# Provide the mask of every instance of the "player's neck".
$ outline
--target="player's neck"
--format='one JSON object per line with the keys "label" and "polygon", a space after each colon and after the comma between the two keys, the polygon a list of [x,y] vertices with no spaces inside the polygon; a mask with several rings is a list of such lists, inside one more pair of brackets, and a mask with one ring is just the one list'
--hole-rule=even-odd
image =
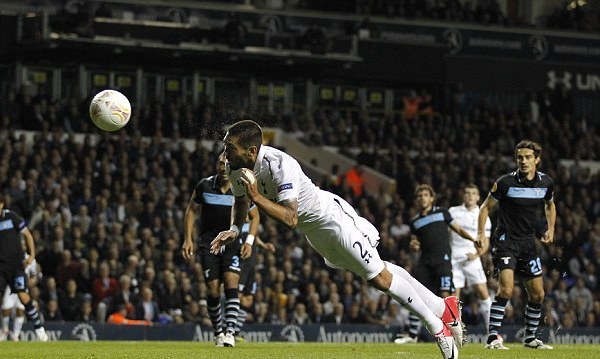
{"label": "player's neck", "polygon": [[431,211],[433,207],[433,205],[428,206],[423,208],[422,207],[420,212],[423,216],[424,215]]}
{"label": "player's neck", "polygon": [[526,181],[531,181],[535,179],[536,171],[537,170],[535,170],[525,173],[519,170],[519,176],[523,179],[528,180]]}
{"label": "player's neck", "polygon": [[228,181],[219,180],[217,183],[218,187],[221,191],[225,192],[230,189],[231,183],[232,182]]}
{"label": "player's neck", "polygon": [[469,205],[468,206],[465,202],[465,204],[463,204],[467,210],[471,211],[472,210],[476,208],[477,206],[477,204]]}

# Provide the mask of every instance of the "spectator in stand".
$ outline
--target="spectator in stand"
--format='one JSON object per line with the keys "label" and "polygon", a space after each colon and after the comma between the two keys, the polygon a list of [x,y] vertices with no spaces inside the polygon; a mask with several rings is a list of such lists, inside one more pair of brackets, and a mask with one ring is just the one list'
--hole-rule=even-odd
{"label": "spectator in stand", "polygon": [[79,313],[80,315],[83,300],[83,296],[77,291],[77,285],[75,279],[69,279],[66,284],[66,291],[59,292],[59,298],[60,310],[62,314],[65,321],[75,321]]}
{"label": "spectator in stand", "polygon": [[[93,292],[93,303],[95,307],[99,307],[97,305],[105,299],[110,297],[117,293],[119,289],[118,283],[116,279],[110,276],[110,270],[109,266],[106,262],[102,262],[99,267],[99,271],[98,276],[93,282],[92,288]],[[97,320],[103,323],[106,318],[106,310],[99,312]]]}
{"label": "spectator in stand", "polygon": [[153,298],[154,295],[152,289],[148,287],[144,287],[141,292],[141,299],[138,303],[136,307],[136,319],[141,320],[145,320],[153,323],[158,322],[160,312],[159,307],[157,303]]}
{"label": "spectator in stand", "polygon": [[[114,279],[126,272],[140,287],[143,280],[159,293],[167,243],[146,253],[139,241],[141,228],[138,221],[147,197],[160,204],[172,196],[176,213],[180,213],[187,200],[180,195],[189,191],[189,178],[199,178],[211,175],[210,152],[200,146],[193,152],[186,149],[179,138],[150,137],[146,143],[141,136],[154,135],[153,126],[135,127],[135,119],[114,138],[100,135],[97,143],[89,137],[79,144],[71,136],[62,141],[61,116],[70,120],[75,130],[99,134],[95,128],[87,125],[77,99],[69,98],[54,104],[58,110],[54,116],[43,101],[52,101],[45,96],[28,96],[13,86],[0,101],[8,125],[1,128],[3,155],[0,159],[0,188],[12,190],[20,198],[19,189],[26,196],[18,203],[37,238],[38,258],[47,276],[61,277],[59,267],[66,249],[81,268],[74,272],[78,293],[92,293],[92,284],[102,260],[97,248],[89,247],[98,235],[96,203],[105,197],[116,213],[114,221],[123,224],[117,232],[104,230],[109,244],[120,235],[124,241],[117,244],[121,258],[135,256],[139,263],[123,268],[112,265]],[[589,262],[578,270],[586,279],[590,274],[589,264],[599,267],[600,219],[599,175],[592,173],[586,174],[585,160],[600,160],[600,133],[597,122],[563,111],[569,120],[553,118],[552,93],[544,90],[538,102],[540,106],[539,122],[533,123],[511,108],[478,98],[476,93],[459,90],[449,92],[449,98],[455,97],[452,111],[432,121],[428,119],[406,123],[393,116],[364,116],[348,111],[316,111],[306,116],[294,116],[300,136],[329,145],[380,148],[386,151],[396,148],[394,157],[378,156],[380,170],[396,179],[399,192],[389,204],[376,199],[377,209],[368,209],[376,217],[378,230],[393,232],[394,217],[410,218],[410,212],[402,203],[411,197],[410,189],[427,177],[440,189],[441,203],[459,204],[459,195],[443,188],[459,188],[472,181],[481,188],[491,187],[491,181],[509,168],[503,156],[512,156],[513,133],[538,134],[549,160],[545,171],[553,177],[560,188],[556,193],[561,215],[556,227],[557,245],[543,250],[550,270],[545,275],[546,293],[558,293],[564,300],[556,300],[557,313],[572,323],[577,314],[570,308],[569,291],[576,281],[571,275],[568,264],[580,260],[578,247]],[[299,278],[297,298],[305,303],[308,314],[315,319],[327,297],[309,288],[328,288],[331,282],[337,283],[347,315],[355,303],[359,309],[367,303],[355,288],[344,295],[345,277],[342,272],[323,278],[312,276],[323,267],[323,263],[315,260],[313,251],[298,235],[276,224],[265,225],[265,235],[281,245],[275,256],[258,254],[256,272],[263,285],[256,295],[256,321],[273,309],[263,299],[273,289],[267,274],[293,252],[292,270]],[[162,119],[171,117],[170,112],[178,111],[183,134],[194,138],[203,130],[202,139],[219,139],[218,125],[226,122],[220,105],[206,104],[199,109],[175,99],[172,106],[139,104],[137,123],[155,123],[154,114],[161,112]],[[33,113],[32,104],[40,105],[40,116],[46,123],[34,126],[47,128],[46,132],[37,135],[33,145],[9,131],[31,125],[19,121],[19,114]],[[197,299],[206,296],[201,269],[198,265],[180,266],[175,256],[173,272],[184,271],[196,282]],[[364,207],[359,198],[340,182],[332,182],[330,190],[345,198],[362,212],[371,206]],[[456,8],[433,10],[430,5],[412,5],[411,16],[435,17],[439,14],[456,14]],[[580,168],[575,176],[558,162],[559,158],[580,158]],[[399,247],[395,259],[409,268],[414,259]],[[155,183],[163,183],[159,175],[152,172],[155,161],[164,169],[165,189],[157,189]],[[523,299],[515,304],[513,322],[520,324]],[[71,220],[63,210],[65,198],[59,192],[67,193],[69,206],[75,215]],[[90,303],[82,299],[83,321],[90,321]],[[105,196],[103,180],[111,178],[111,191]],[[33,299],[39,298],[40,287],[29,288]],[[405,6],[397,5],[392,7],[394,16],[398,16]],[[62,240],[53,241],[57,234],[56,225],[63,229]],[[199,120],[195,119],[193,112],[203,113],[205,108],[208,114]],[[67,281],[58,281],[58,293],[65,289]],[[273,124],[281,126],[284,117],[273,117]],[[302,266],[308,262],[311,269],[305,277]],[[594,294],[593,278],[585,284]],[[50,203],[55,203],[54,215],[50,215]],[[52,163],[60,160],[60,173]],[[473,299],[467,297],[463,305],[467,307]],[[163,214],[161,228],[168,228]],[[141,278],[147,269],[149,273],[160,273]],[[10,185],[13,174],[19,183]]]}
{"label": "spectator in stand", "polygon": [[324,316],[322,322],[326,324],[332,324],[339,325],[347,321],[347,318],[344,311],[344,306],[342,303],[338,303],[334,305],[332,313],[328,314],[329,315]]}
{"label": "spectator in stand", "polygon": [[403,118],[407,120],[413,120],[417,117],[422,100],[417,94],[415,90],[410,90],[407,96],[402,97],[403,107]]}
{"label": "spectator in stand", "polygon": [[45,305],[45,308],[42,314],[43,317],[45,322],[63,322],[63,318],[59,307],[58,300],[53,298],[54,299],[50,299]]}
{"label": "spectator in stand", "polygon": [[119,279],[119,291],[113,295],[110,301],[110,312],[117,312],[120,306],[124,306],[126,310],[126,318],[135,318],[135,309],[139,299],[136,293],[131,290],[131,278],[126,274],[122,274]]}
{"label": "spectator in stand", "polygon": [[362,167],[358,165],[354,165],[345,175],[345,181],[348,186],[352,189],[354,196],[358,196],[362,195],[364,182],[363,171]]}
{"label": "spectator in stand", "polygon": [[149,326],[153,324],[152,321],[145,320],[141,320],[129,319],[127,316],[127,309],[123,304],[117,307],[117,311],[111,314],[107,319],[107,323],[111,324],[130,325],[145,325]]}

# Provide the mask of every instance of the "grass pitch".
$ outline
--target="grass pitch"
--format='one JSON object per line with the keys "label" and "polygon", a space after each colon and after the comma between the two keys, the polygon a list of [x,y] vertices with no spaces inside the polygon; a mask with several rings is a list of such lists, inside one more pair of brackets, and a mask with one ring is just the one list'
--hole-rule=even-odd
{"label": "grass pitch", "polygon": [[[201,342],[159,342],[155,341],[141,342],[111,341],[85,342],[71,341],[44,342],[0,342],[0,358],[72,358],[76,359],[125,358],[137,359],[164,358],[180,359],[185,358],[229,358],[233,359],[256,358],[304,358],[319,359],[348,358],[383,359],[391,358],[410,359],[440,359],[441,355],[437,347],[431,343],[424,343],[408,345],[351,343],[345,344],[311,343],[240,343],[234,348],[215,348],[211,343]],[[554,359],[597,358],[600,352],[600,345],[556,345],[554,351],[524,349],[522,345],[508,343],[509,351],[494,351],[484,349],[481,344],[469,344],[460,351],[460,358],[501,358]]]}

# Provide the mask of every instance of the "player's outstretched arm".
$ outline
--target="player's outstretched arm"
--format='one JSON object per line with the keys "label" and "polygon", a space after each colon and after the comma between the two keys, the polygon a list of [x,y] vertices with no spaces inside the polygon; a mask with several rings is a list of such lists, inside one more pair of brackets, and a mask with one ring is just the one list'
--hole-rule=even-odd
{"label": "player's outstretched arm", "polygon": [[545,212],[548,228],[546,232],[541,240],[542,243],[547,244],[552,244],[554,240],[554,231],[556,216],[556,207],[552,199],[545,201]]}
{"label": "player's outstretched arm", "polygon": [[224,246],[234,240],[239,236],[241,228],[247,216],[249,207],[249,199],[245,196],[238,196],[234,198],[234,202],[232,208],[232,224],[229,230],[220,232],[210,244],[210,252],[213,254],[218,254]]}
{"label": "player's outstretched arm", "polygon": [[457,223],[456,222],[452,222],[449,226],[455,232],[465,239],[469,240],[475,243],[475,245],[479,248],[483,247],[482,246],[482,241],[477,238],[473,238],[464,228]]}

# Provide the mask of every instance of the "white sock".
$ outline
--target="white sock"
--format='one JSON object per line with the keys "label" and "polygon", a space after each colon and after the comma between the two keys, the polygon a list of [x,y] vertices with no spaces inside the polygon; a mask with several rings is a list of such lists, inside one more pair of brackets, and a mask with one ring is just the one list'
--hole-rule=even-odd
{"label": "white sock", "polygon": [[438,333],[442,330],[444,325],[439,317],[434,313],[431,310],[414,289],[405,279],[400,276],[393,273],[391,284],[387,294],[388,294],[402,305],[403,305],[413,313],[419,317],[426,327],[429,332],[433,335]]}
{"label": "white sock", "polygon": [[18,338],[20,334],[25,318],[24,316],[19,316],[15,317],[13,325],[13,336]]}
{"label": "white sock", "polygon": [[395,276],[399,276],[407,281],[413,288],[419,296],[437,317],[441,317],[445,310],[445,304],[444,299],[438,296],[432,292],[417,280],[408,273],[405,269],[401,267],[386,261],[384,261],[387,269]]}
{"label": "white sock", "polygon": [[486,298],[488,299],[479,300],[480,308],[480,312],[483,317],[486,330],[486,333],[489,329],[490,313],[491,309],[492,301],[490,297]]}
{"label": "white sock", "polygon": [[3,316],[2,319],[2,329],[4,333],[8,333],[9,330],[10,316]]}

